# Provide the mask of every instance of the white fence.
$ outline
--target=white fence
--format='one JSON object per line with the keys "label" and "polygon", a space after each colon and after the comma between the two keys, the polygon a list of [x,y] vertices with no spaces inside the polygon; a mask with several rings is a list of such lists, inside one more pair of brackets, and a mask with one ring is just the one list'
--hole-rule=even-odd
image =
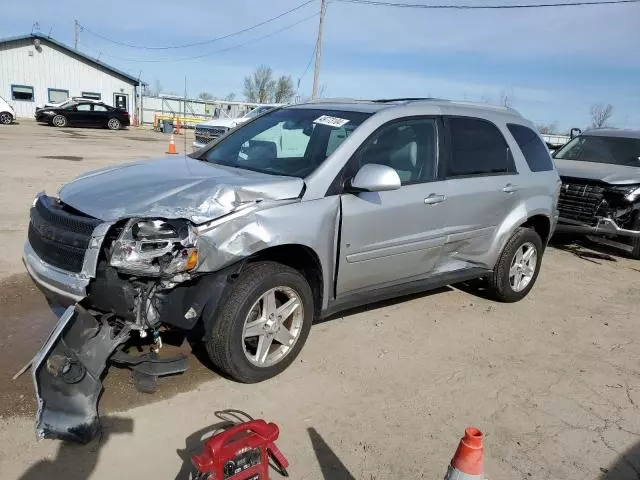
{"label": "white fence", "polygon": [[242,116],[250,109],[259,105],[254,103],[241,102],[218,100],[212,100],[206,101],[204,100],[162,95],[164,96],[142,96],[142,111],[141,120],[143,124],[153,124],[155,117],[161,117],[166,116],[207,120],[216,117],[229,117],[234,118]]}

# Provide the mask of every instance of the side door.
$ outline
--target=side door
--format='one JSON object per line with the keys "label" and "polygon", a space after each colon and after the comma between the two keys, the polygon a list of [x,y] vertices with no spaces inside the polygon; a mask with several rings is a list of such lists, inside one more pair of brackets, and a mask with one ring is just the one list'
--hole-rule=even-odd
{"label": "side door", "polygon": [[67,119],[71,125],[78,126],[87,126],[91,121],[91,103],[79,103],[69,108],[68,110]]}
{"label": "side door", "polygon": [[91,122],[92,126],[100,126],[102,127],[107,126],[109,112],[106,106],[98,104],[92,105],[91,118]]}
{"label": "side door", "polygon": [[441,172],[446,181],[447,199],[442,208],[446,213],[447,244],[443,252],[443,263],[465,260],[472,262],[488,252],[499,227],[507,215],[515,209],[521,198],[518,174],[512,153],[501,131],[494,123],[483,119],[467,117],[447,117],[445,120],[448,156],[441,164]]}
{"label": "side door", "polygon": [[338,260],[337,296],[366,290],[380,286],[389,286],[427,277],[438,261],[445,239],[441,202],[446,198],[445,183],[438,178],[438,158],[442,139],[440,134],[442,127],[441,121],[433,117],[413,117],[392,121],[382,126],[368,138],[347,164],[343,178],[352,178],[363,165],[370,163],[388,165],[399,173],[402,185],[398,190],[378,192],[341,193],[342,222]]}

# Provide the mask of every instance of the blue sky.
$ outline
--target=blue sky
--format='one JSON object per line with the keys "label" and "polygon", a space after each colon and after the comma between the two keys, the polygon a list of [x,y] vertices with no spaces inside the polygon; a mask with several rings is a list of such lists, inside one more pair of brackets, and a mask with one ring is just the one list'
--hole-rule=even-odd
{"label": "blue sky", "polygon": [[[512,106],[536,123],[556,123],[563,129],[588,126],[590,105],[600,102],[614,105],[613,126],[640,128],[640,4],[525,10],[474,11],[401,9],[350,4],[333,1],[327,9],[321,81],[330,97],[378,98],[427,96],[497,103],[504,92],[509,96]],[[87,0],[25,0],[18,2],[4,0],[0,17],[0,36],[27,34],[37,20],[42,32],[72,46],[74,19],[101,35],[127,43],[154,46],[183,44],[211,39],[266,20],[301,4],[303,0],[244,0],[136,1],[112,0],[90,8]],[[242,35],[205,45],[175,50],[147,50],[117,46],[85,31],[80,34],[80,49],[88,54],[142,78],[152,84],[158,79],[166,91],[183,92],[185,75],[190,97],[206,91],[221,97],[233,92],[241,100],[244,77],[260,64],[269,64],[277,75],[286,74],[300,80],[300,94],[310,94],[313,67],[304,74],[313,52],[318,24],[317,16],[270,37],[221,53],[215,53],[258,38],[308,17],[319,10],[319,0],[282,18]],[[476,3],[480,0],[415,0],[421,3]],[[491,4],[535,3],[539,0],[481,0]],[[205,54],[203,58],[181,61],[175,59]]]}

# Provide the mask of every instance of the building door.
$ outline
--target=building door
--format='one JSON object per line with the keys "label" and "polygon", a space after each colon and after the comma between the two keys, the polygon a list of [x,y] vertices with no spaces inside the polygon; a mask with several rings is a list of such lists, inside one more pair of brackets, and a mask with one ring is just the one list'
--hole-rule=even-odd
{"label": "building door", "polygon": [[129,98],[128,94],[127,94],[118,93],[114,94],[114,107],[123,110],[128,111],[128,98]]}

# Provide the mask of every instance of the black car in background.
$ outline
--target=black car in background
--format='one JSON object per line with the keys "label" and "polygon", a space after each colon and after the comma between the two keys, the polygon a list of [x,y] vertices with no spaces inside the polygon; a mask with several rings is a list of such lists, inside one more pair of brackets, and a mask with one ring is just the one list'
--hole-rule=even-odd
{"label": "black car in background", "polygon": [[57,107],[47,107],[36,110],[35,117],[37,121],[58,127],[74,126],[75,127],[106,127],[113,130],[117,130],[130,125],[129,112],[115,108],[101,102],[91,101],[71,101]]}

